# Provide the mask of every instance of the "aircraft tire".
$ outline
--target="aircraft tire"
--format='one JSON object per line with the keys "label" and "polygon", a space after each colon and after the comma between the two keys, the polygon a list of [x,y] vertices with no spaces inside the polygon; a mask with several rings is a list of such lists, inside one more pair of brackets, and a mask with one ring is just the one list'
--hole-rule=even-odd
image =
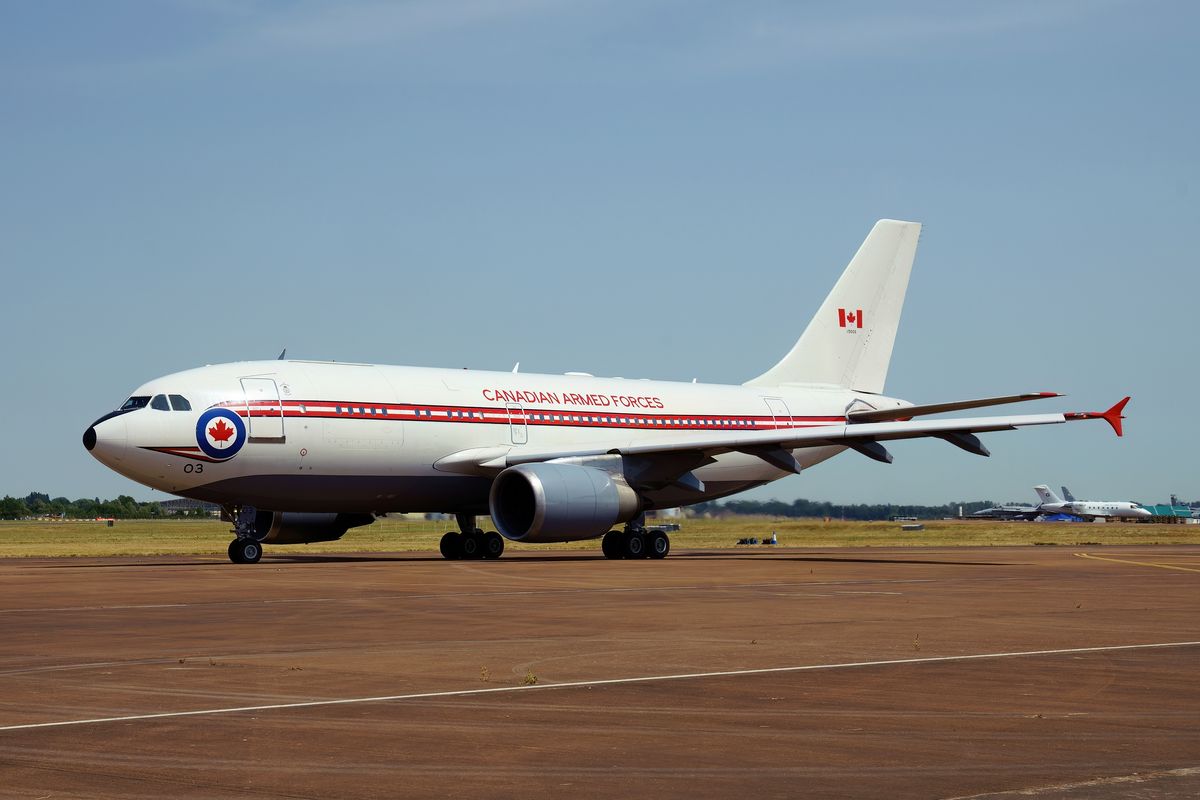
{"label": "aircraft tire", "polygon": [[613,530],[605,534],[602,540],[602,551],[606,559],[617,560],[623,558],[623,547],[622,532]]}
{"label": "aircraft tire", "polygon": [[235,564],[245,563],[241,559],[240,552],[237,539],[231,541],[228,547],[228,556],[230,561]]}
{"label": "aircraft tire", "polygon": [[469,534],[464,534],[460,540],[461,556],[464,559],[473,560],[483,558],[483,537],[479,534],[474,532]]}
{"label": "aircraft tire", "polygon": [[461,534],[452,531],[444,534],[439,543],[439,549],[444,559],[449,560],[456,560],[462,557],[461,550]]}
{"label": "aircraft tire", "polygon": [[662,531],[652,531],[646,535],[647,545],[647,557],[654,559],[660,559],[664,558],[669,554],[670,548],[670,540],[666,533]]}
{"label": "aircraft tire", "polygon": [[503,537],[498,533],[494,531],[490,531],[483,535],[483,557],[487,559],[498,559],[504,553],[505,543]]}
{"label": "aircraft tire", "polygon": [[243,538],[239,538],[233,542],[238,559],[236,563],[247,564],[257,564],[261,559],[263,552],[261,544],[253,539]]}
{"label": "aircraft tire", "polygon": [[645,558],[647,554],[647,544],[645,535],[634,532],[624,534],[623,551],[624,558],[635,559]]}

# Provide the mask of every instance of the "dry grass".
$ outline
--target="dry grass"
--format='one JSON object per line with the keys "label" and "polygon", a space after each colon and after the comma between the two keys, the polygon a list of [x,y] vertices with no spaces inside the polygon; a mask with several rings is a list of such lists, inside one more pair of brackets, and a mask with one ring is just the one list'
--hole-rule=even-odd
{"label": "dry grass", "polygon": [[[740,538],[778,536],[780,546],[815,548],[863,546],[985,546],[1051,544],[1069,546],[1084,544],[1200,544],[1200,527],[1190,525],[1054,523],[1013,523],[986,521],[927,521],[922,532],[902,532],[898,522],[850,522],[760,517],[737,517],[728,519],[682,520],[682,530],[671,535],[674,548],[732,548]],[[96,522],[0,522],[0,557],[106,556],[224,554],[230,538],[230,525],[215,520],[117,521],[112,528]],[[436,551],[439,538],[454,523],[383,519],[368,527],[351,530],[342,541],[289,547],[291,551],[312,553]],[[599,550],[599,540],[566,544],[512,546],[517,549]]]}

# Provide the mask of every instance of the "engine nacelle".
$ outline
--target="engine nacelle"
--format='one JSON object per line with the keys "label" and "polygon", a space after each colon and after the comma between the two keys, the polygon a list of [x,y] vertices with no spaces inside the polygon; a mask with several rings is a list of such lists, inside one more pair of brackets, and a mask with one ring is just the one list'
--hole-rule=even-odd
{"label": "engine nacelle", "polygon": [[490,491],[490,510],[492,519],[500,533],[510,540],[529,543],[564,542],[596,538],[607,532],[614,524],[632,519],[640,510],[639,497],[629,486],[604,470],[573,464],[534,463],[511,467],[498,474]]}
{"label": "engine nacelle", "polygon": [[254,538],[263,543],[280,544],[298,544],[338,540],[351,528],[366,525],[374,522],[374,517],[368,514],[334,513],[280,512],[256,510],[253,529]]}

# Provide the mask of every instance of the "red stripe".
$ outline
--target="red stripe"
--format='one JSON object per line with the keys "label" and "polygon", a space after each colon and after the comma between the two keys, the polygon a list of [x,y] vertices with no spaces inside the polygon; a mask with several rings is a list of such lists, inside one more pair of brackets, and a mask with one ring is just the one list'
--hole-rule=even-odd
{"label": "red stripe", "polygon": [[392,419],[429,422],[508,424],[512,421],[539,426],[615,428],[657,430],[772,430],[811,427],[845,422],[843,416],[790,416],[782,419],[767,415],[689,414],[655,414],[607,411],[603,412],[540,408],[509,411],[506,407],[453,406],[335,401],[308,401],[290,400],[280,403],[268,400],[252,402],[248,410],[244,402],[227,402],[221,405],[235,409],[240,416],[254,418],[273,417],[345,419]]}

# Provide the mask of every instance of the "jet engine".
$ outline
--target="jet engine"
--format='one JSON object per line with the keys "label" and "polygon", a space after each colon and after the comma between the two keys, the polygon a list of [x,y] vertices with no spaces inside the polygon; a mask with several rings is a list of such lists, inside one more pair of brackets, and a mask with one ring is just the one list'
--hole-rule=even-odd
{"label": "jet engine", "polygon": [[338,540],[351,528],[370,524],[375,520],[371,514],[284,512],[257,510],[254,517],[253,536],[259,542],[277,544],[299,544]]}
{"label": "jet engine", "polygon": [[597,468],[573,464],[535,463],[511,467],[498,474],[490,491],[490,510],[492,519],[500,533],[510,540],[529,543],[564,542],[600,537],[615,524],[632,519],[640,511],[641,505],[637,494],[617,476]]}

